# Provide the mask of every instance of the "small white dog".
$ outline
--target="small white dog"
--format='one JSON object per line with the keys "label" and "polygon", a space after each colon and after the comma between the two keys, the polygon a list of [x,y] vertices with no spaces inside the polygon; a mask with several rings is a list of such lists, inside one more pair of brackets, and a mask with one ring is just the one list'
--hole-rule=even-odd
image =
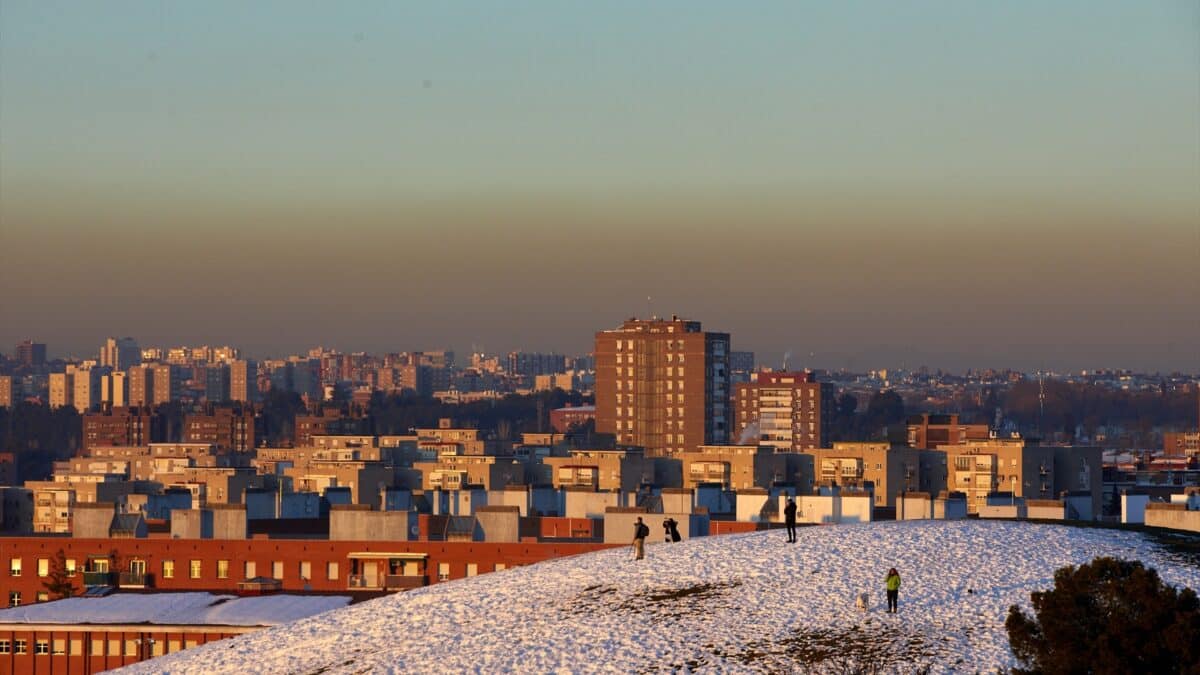
{"label": "small white dog", "polygon": [[862,593],[857,596],[856,602],[856,607],[861,611],[866,613],[869,609],[869,593]]}

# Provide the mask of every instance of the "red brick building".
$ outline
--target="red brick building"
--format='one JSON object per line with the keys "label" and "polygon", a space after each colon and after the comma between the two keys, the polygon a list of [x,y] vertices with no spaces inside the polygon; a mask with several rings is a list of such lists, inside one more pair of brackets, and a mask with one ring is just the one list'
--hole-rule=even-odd
{"label": "red brick building", "polygon": [[565,433],[573,426],[583,424],[590,420],[595,420],[596,414],[596,406],[580,405],[582,406],[566,407],[550,411],[550,425],[556,433]]}
{"label": "red brick building", "polygon": [[835,389],[831,382],[818,382],[813,374],[808,372],[762,372],[756,374],[754,381],[736,384],[735,402],[737,433],[748,437],[734,439],[739,443],[769,445],[779,452],[798,452],[830,446],[829,430],[833,420]]}
{"label": "red brick building", "polygon": [[702,332],[700,322],[683,320],[674,317],[669,320],[654,318],[647,320],[629,319],[616,329],[595,333],[596,382],[595,386],[596,432],[615,435],[618,444],[644,447],[648,456],[672,455],[706,445],[729,443],[733,419],[728,410],[730,391],[730,337],[728,333]]}
{"label": "red brick building", "polygon": [[257,426],[261,421],[252,408],[216,408],[203,415],[195,414],[186,416],[183,431],[183,443],[213,443],[220,449],[244,452],[254,449],[259,435]]}
{"label": "red brick building", "polygon": [[934,449],[942,445],[963,445],[972,442],[989,440],[990,432],[988,424],[961,424],[957,414],[925,414],[910,416],[907,422],[907,442],[910,447],[921,449]]}
{"label": "red brick building", "polygon": [[83,416],[80,454],[86,455],[92,447],[106,446],[143,446],[153,442],[161,442],[165,440],[162,418],[146,407],[115,407],[104,411],[88,413]]}

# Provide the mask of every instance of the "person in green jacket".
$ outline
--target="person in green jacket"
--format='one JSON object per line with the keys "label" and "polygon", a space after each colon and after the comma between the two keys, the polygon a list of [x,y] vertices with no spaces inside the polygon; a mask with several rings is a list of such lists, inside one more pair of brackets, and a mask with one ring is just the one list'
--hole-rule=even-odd
{"label": "person in green jacket", "polygon": [[898,602],[898,591],[901,584],[901,580],[900,576],[895,568],[891,568],[889,571],[885,581],[888,607],[888,613],[896,613]]}

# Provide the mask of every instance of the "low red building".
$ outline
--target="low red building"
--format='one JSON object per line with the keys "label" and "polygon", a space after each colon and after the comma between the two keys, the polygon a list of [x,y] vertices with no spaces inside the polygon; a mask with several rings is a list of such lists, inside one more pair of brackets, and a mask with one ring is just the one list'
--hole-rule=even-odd
{"label": "low red building", "polygon": [[550,423],[555,432],[565,433],[573,426],[582,424],[595,419],[596,411],[595,406],[583,406],[565,407],[550,411]]}

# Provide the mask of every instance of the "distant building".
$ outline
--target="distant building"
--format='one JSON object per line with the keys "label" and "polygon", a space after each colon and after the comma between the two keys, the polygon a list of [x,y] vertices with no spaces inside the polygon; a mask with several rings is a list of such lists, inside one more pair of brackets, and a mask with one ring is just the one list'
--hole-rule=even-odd
{"label": "distant building", "polygon": [[109,406],[118,407],[126,407],[128,403],[128,382],[127,373],[120,371],[115,371],[101,377],[101,401]]}
{"label": "distant building", "polygon": [[314,436],[333,435],[362,435],[368,433],[369,420],[365,418],[345,417],[337,410],[323,410],[322,415],[299,415],[295,416],[293,442],[296,447],[311,447]]}
{"label": "distant building", "polygon": [[583,424],[590,420],[595,421],[596,409],[594,405],[579,406],[559,408],[551,411],[549,418],[551,427],[558,433],[565,433],[574,426]]}
{"label": "distant building", "polygon": [[910,447],[922,449],[932,449],[944,445],[961,445],[971,442],[988,440],[990,433],[988,424],[963,424],[959,422],[959,414],[934,414],[926,413],[910,416],[907,421],[907,442]]}
{"label": "distant building", "polygon": [[730,356],[730,369],[735,372],[750,372],[754,370],[755,366],[755,356],[754,352],[748,351],[731,351]]}
{"label": "distant building", "polygon": [[730,391],[729,353],[730,337],[728,333],[702,332],[700,322],[673,318],[669,320],[654,318],[646,320],[630,319],[617,329],[601,331],[595,335],[596,380],[595,391],[597,432],[615,434],[618,444],[644,447],[648,456],[678,453],[702,445],[729,443],[731,419],[727,407]]}
{"label": "distant building", "polygon": [[101,400],[101,379],[103,372],[99,369],[89,368],[87,369],[76,369],[73,373],[72,379],[73,387],[73,404],[80,413],[85,413],[98,406]]}
{"label": "distant building", "polygon": [[15,350],[15,360],[25,367],[39,367],[45,364],[46,360],[46,345],[43,343],[36,343],[29,340],[24,340],[16,345]]}
{"label": "distant building", "polygon": [[122,371],[141,363],[141,350],[136,341],[131,337],[117,338],[109,337],[100,349],[99,358],[99,365]]}
{"label": "distant building", "polygon": [[256,446],[256,439],[261,435],[255,427],[262,419],[256,416],[252,408],[216,408],[208,414],[190,414],[185,417],[183,436],[183,442],[213,444],[219,449],[243,452],[253,450]]}
{"label": "distant building", "polygon": [[508,354],[507,361],[507,369],[510,374],[519,375],[529,378],[540,375],[564,372],[567,368],[566,357],[558,354],[535,353],[514,351]]}
{"label": "distant building", "polygon": [[0,407],[8,408],[12,408],[14,404],[14,385],[12,376],[0,376]]}
{"label": "distant building", "polygon": [[128,405],[135,406],[150,406],[154,404],[154,388],[153,367],[139,365],[131,367],[127,372],[128,392]]}
{"label": "distant building", "polygon": [[968,513],[977,513],[980,507],[986,505],[989,493],[1004,493],[1013,499],[1040,500],[1058,499],[1064,492],[1086,492],[1092,496],[1092,514],[1100,514],[1103,471],[1100,448],[1079,446],[1038,446],[1018,438],[1007,438],[941,446],[947,461],[947,490],[966,493],[968,500]]}
{"label": "distant building", "polygon": [[181,386],[181,378],[178,371],[178,366],[167,364],[159,364],[152,367],[153,377],[153,404],[158,405],[180,399],[179,393]]}
{"label": "distant building", "polygon": [[83,414],[80,453],[86,455],[91,448],[102,446],[142,446],[163,440],[162,418],[145,408],[114,408],[105,411]]}
{"label": "distant building", "polygon": [[48,392],[49,404],[51,408],[55,408],[74,405],[74,390],[73,373],[50,373],[48,380]]}
{"label": "distant building", "polygon": [[257,363],[253,360],[233,360],[229,366],[230,389],[229,398],[235,402],[251,403],[258,400],[257,371]]}
{"label": "distant building", "polygon": [[1200,455],[1200,430],[1190,432],[1167,432],[1163,434],[1164,442],[1164,455],[1174,457],[1188,457]]}
{"label": "distant building", "polygon": [[755,381],[737,384],[735,400],[737,430],[740,435],[749,433],[750,437],[736,439],[742,443],[755,443],[770,446],[778,452],[793,452],[829,446],[828,435],[834,412],[834,387],[832,383],[818,382],[812,373],[800,372],[764,372],[757,374]]}
{"label": "distant building", "polygon": [[223,403],[230,401],[231,387],[231,370],[229,364],[219,363],[207,365],[204,369],[204,399],[210,403]]}

